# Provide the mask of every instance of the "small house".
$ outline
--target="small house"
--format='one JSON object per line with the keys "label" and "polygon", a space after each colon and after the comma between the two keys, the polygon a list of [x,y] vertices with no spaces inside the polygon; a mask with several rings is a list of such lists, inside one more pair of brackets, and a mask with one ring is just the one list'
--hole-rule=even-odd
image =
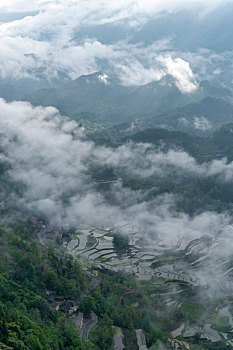
{"label": "small house", "polygon": [[78,308],[76,304],[72,301],[66,301],[62,307],[59,309],[66,314],[71,314],[77,311]]}

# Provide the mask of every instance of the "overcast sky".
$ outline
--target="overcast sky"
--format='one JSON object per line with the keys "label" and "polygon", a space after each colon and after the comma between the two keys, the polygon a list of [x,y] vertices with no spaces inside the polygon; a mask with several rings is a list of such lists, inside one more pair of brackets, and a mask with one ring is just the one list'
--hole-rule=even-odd
{"label": "overcast sky", "polygon": [[[42,76],[49,80],[57,78],[59,74],[74,79],[84,74],[89,74],[103,69],[103,61],[107,70],[116,72],[123,85],[142,85],[161,78],[167,74],[171,74],[176,80],[178,88],[183,92],[189,93],[197,88],[197,78],[192,70],[191,61],[187,61],[183,54],[177,54],[172,46],[172,38],[168,36],[159,41],[151,41],[146,44],[140,41],[133,44],[128,42],[127,29],[137,32],[151,19],[161,16],[161,11],[178,11],[183,8],[199,8],[199,14],[203,15],[220,4],[233,1],[215,0],[196,1],[170,0],[110,0],[37,0],[1,0],[0,7],[0,51],[0,77],[5,78],[31,78],[35,79]],[[102,41],[95,29],[91,35],[87,30],[95,26],[101,28],[101,25],[110,24],[114,34],[120,28],[125,36],[109,44]],[[105,29],[101,29],[103,35]],[[34,13],[30,11],[39,11]]]}
{"label": "overcast sky", "polygon": [[12,12],[21,12],[44,9],[48,9],[53,7],[64,6],[76,5],[94,10],[103,7],[108,11],[118,11],[122,9],[124,13],[125,9],[128,9],[124,14],[135,12],[145,12],[149,14],[164,10],[173,10],[179,8],[177,7],[191,6],[194,4],[198,4],[202,6],[210,9],[214,7],[224,3],[231,2],[231,0],[204,0],[200,1],[196,0],[132,0],[92,0],[88,1],[76,0],[1,0],[0,8],[5,11]]}

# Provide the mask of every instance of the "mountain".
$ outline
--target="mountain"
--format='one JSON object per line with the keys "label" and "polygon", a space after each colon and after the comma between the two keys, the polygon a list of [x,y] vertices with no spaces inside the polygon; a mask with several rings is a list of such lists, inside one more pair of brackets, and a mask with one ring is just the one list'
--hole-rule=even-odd
{"label": "mountain", "polygon": [[0,82],[0,97],[3,98],[7,101],[11,101],[21,99],[27,94],[31,94],[34,93],[40,89],[45,88],[51,88],[55,85],[58,85],[55,82],[51,83],[44,79],[40,79],[36,80],[34,79],[27,78],[23,79],[1,79]]}
{"label": "mountain", "polygon": [[112,114],[117,117],[118,113],[117,110],[115,111],[111,104],[112,104],[113,95],[117,104],[125,94],[126,88],[116,85],[114,81],[109,82],[106,75],[97,72],[93,74],[82,76],[64,85],[59,89],[42,89],[33,94],[26,96],[25,100],[30,102],[35,105],[40,105],[47,106],[52,105],[59,109],[61,113],[69,116],[75,119],[79,119],[80,116],[85,116],[92,121],[102,121],[104,120],[103,116]]}
{"label": "mountain", "polygon": [[149,43],[154,40],[161,40],[167,38],[172,38],[172,44],[176,49],[185,50],[196,50],[196,48],[207,48],[216,51],[227,51],[233,49],[232,42],[233,28],[232,19],[233,7],[232,3],[217,7],[215,10],[204,13],[200,8],[184,9],[176,12],[166,13],[155,19],[152,19],[142,27],[140,31],[131,32],[132,36],[132,42],[143,42]]}
{"label": "mountain", "polygon": [[182,149],[197,159],[198,161],[203,162],[217,158],[227,157],[228,161],[233,161],[233,123],[229,123],[224,125],[218,130],[211,134],[210,135],[201,137],[193,135],[192,136],[186,133],[177,131],[169,131],[164,129],[152,128],[137,132],[135,134],[122,138],[122,142],[132,141],[137,142],[147,143],[151,143],[157,146],[162,144],[164,147],[164,149],[175,148]]}
{"label": "mountain", "polygon": [[152,18],[139,28],[125,24],[125,26],[117,22],[113,25],[110,23],[88,26],[85,31],[81,28],[76,34],[75,38],[77,42],[85,35],[89,37],[97,37],[103,44],[113,44],[119,41],[123,41],[127,37],[131,43],[143,43],[149,45],[151,42],[169,39],[171,40],[171,47],[179,50],[188,51],[196,50],[196,48],[206,48],[217,52],[233,50],[232,41],[233,29],[232,20],[233,6],[231,2],[217,7],[211,11],[204,13],[203,8],[197,6],[180,10],[178,8],[174,15],[174,11],[160,13],[156,18]]}
{"label": "mountain", "polygon": [[232,3],[225,4],[224,2],[211,11],[204,11],[203,6],[193,6],[180,9],[177,7],[175,11],[165,12],[159,13],[156,18],[152,18],[148,21],[137,26],[131,26],[121,21],[112,23],[101,23],[97,25],[93,24],[81,29],[75,33],[75,39],[78,43],[83,36],[98,38],[99,41],[107,45],[122,41],[127,37],[131,43],[143,43],[147,45],[156,40],[171,39],[171,46],[176,49],[184,50],[196,50],[196,48],[206,48],[217,51],[224,51],[232,50],[232,39],[233,30],[232,19],[233,7]]}
{"label": "mountain", "polygon": [[138,127],[142,129],[146,127],[150,127],[161,126],[172,129],[190,133],[193,133],[197,135],[202,135],[209,134],[215,130],[216,130],[222,125],[233,121],[233,105],[229,102],[224,99],[213,97],[206,97],[198,103],[191,103],[171,111],[164,113],[156,115],[150,118],[146,118],[140,121]]}
{"label": "mountain", "polygon": [[[179,146],[182,138],[183,140],[184,135],[189,135],[193,137],[201,137],[211,135],[216,131],[218,136],[220,126],[226,129],[228,124],[233,122],[233,105],[225,100],[213,97],[206,97],[198,103],[192,103],[182,107],[173,110],[158,114],[152,117],[137,119],[135,121],[131,122],[122,123],[105,128],[92,128],[87,131],[89,137],[99,144],[106,144],[117,143],[130,138],[140,142],[153,142],[153,137],[158,138],[152,131],[151,137],[147,130],[159,130],[158,135],[159,138],[171,139],[171,135],[168,131],[173,132],[173,137],[177,137]],[[228,133],[229,138],[230,136],[229,131]]]}
{"label": "mountain", "polygon": [[3,1],[0,8],[0,210],[0,350],[173,350],[233,350],[233,73],[232,69],[233,51],[233,0],[199,1],[90,1]]}
{"label": "mountain", "polygon": [[93,74],[82,76],[75,80],[67,83],[60,88],[46,89],[42,89],[25,97],[25,99],[34,105],[55,106],[63,114],[77,120],[84,118],[94,122],[106,122],[112,125],[127,121],[128,122],[160,113],[167,113],[167,111],[183,107],[188,104],[200,102],[204,97],[211,95],[227,98],[232,94],[229,90],[220,86],[215,88],[208,82],[203,82],[197,90],[191,93],[187,94],[182,93],[177,86],[175,79],[169,75],[166,76],[159,81],[155,81],[140,87],[129,87],[121,86],[117,80],[102,73],[97,72]]}

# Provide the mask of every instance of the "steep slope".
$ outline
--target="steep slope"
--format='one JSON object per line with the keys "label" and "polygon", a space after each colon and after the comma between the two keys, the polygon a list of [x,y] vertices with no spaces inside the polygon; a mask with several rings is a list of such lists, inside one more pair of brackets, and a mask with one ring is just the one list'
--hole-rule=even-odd
{"label": "steep slope", "polygon": [[233,123],[223,125],[219,130],[208,136],[204,137],[192,136],[183,132],[175,131],[169,131],[164,129],[152,128],[137,132],[135,134],[122,138],[122,142],[126,142],[130,140],[135,142],[150,143],[157,145],[163,145],[164,149],[173,148],[181,148],[193,156],[200,161],[205,161],[217,158],[227,157],[229,162],[233,160]]}
{"label": "steep slope", "polygon": [[60,112],[77,120],[83,118],[95,122],[100,121],[104,121],[113,125],[134,120],[179,108],[191,103],[196,103],[205,97],[211,95],[225,97],[229,97],[231,93],[227,89],[220,87],[216,88],[209,83],[203,83],[197,90],[187,94],[182,93],[179,89],[174,78],[169,75],[166,76],[159,81],[150,83],[146,85],[138,87],[125,87],[120,85],[117,80],[101,73],[95,73],[87,76],[82,76],[77,79],[66,84],[61,89],[43,89],[25,97],[25,99],[35,105],[41,105],[46,106],[51,105],[57,107]]}
{"label": "steep slope", "polygon": [[176,109],[168,111],[167,112],[158,114],[152,117],[142,119],[135,123],[138,129],[142,129],[154,127],[161,127],[184,132],[201,136],[209,134],[216,130],[224,124],[229,123],[233,121],[233,105],[225,99],[213,97],[206,97],[197,103],[191,103]]}

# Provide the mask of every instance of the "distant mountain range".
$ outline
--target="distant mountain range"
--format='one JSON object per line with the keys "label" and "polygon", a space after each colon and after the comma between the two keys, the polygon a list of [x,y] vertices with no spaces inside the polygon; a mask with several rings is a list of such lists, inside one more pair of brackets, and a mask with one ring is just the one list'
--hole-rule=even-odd
{"label": "distant mountain range", "polygon": [[233,161],[233,123],[229,123],[231,124],[226,124],[212,134],[205,137],[193,136],[182,132],[176,131],[170,131],[163,129],[159,129],[153,128],[144,130],[122,139],[123,142],[132,141],[146,143],[151,143],[157,145],[163,144],[166,149],[171,147],[180,148],[184,150],[197,159],[201,162],[204,162],[215,158],[217,159],[227,157],[229,161]]}
{"label": "distant mountain range", "polygon": [[204,135],[209,134],[223,125],[223,124],[233,122],[233,106],[231,103],[224,99],[213,97],[206,97],[199,102],[195,103],[191,103],[173,110],[169,111],[147,118],[140,120],[136,123],[133,124],[140,130],[151,127],[162,127],[171,130],[177,130],[190,133],[197,135]]}
{"label": "distant mountain range", "polygon": [[102,73],[98,72],[93,74],[79,77],[79,78],[68,83],[59,88],[43,89],[26,96],[25,99],[34,105],[51,106],[58,108],[61,113],[70,117],[75,120],[86,119],[92,122],[103,123],[107,125],[115,125],[126,122],[129,123],[139,119],[138,125],[140,129],[157,126],[185,131],[195,130],[197,134],[212,131],[223,124],[233,121],[233,107],[230,102],[232,94],[230,90],[224,87],[212,85],[209,81],[200,82],[199,86],[196,91],[188,94],[182,93],[177,86],[175,80],[172,76],[168,75],[160,80],[138,87],[125,87],[120,85],[117,80]]}
{"label": "distant mountain range", "polygon": [[233,32],[232,14],[233,10],[233,4],[229,3],[217,8],[212,12],[200,14],[200,10],[192,8],[192,10],[188,9],[177,12],[175,16],[173,12],[164,15],[150,21],[139,31],[134,33],[132,36],[132,42],[145,42],[149,43],[153,40],[160,40],[168,37],[172,38],[173,45],[176,49],[185,50],[196,50],[196,48],[207,48],[218,52],[232,50],[233,46],[232,38]]}
{"label": "distant mountain range", "polygon": [[145,44],[149,44],[156,40],[161,40],[171,38],[173,47],[180,50],[185,51],[189,50],[193,51],[197,48],[206,48],[219,52],[233,50],[233,44],[232,40],[233,30],[232,16],[233,10],[233,3],[224,4],[222,0],[222,6],[218,7],[212,11],[203,13],[203,8],[199,7],[200,6],[183,9],[174,13],[173,10],[169,13],[164,12],[163,14],[154,18],[142,25],[140,29],[135,30],[134,26],[128,26],[114,25],[107,23],[100,25],[92,25],[82,31],[82,28],[77,34],[77,41],[85,35],[89,37],[98,37],[98,40],[106,44],[112,44],[118,41],[125,40],[125,37],[129,38],[131,43],[136,43],[140,42]]}

